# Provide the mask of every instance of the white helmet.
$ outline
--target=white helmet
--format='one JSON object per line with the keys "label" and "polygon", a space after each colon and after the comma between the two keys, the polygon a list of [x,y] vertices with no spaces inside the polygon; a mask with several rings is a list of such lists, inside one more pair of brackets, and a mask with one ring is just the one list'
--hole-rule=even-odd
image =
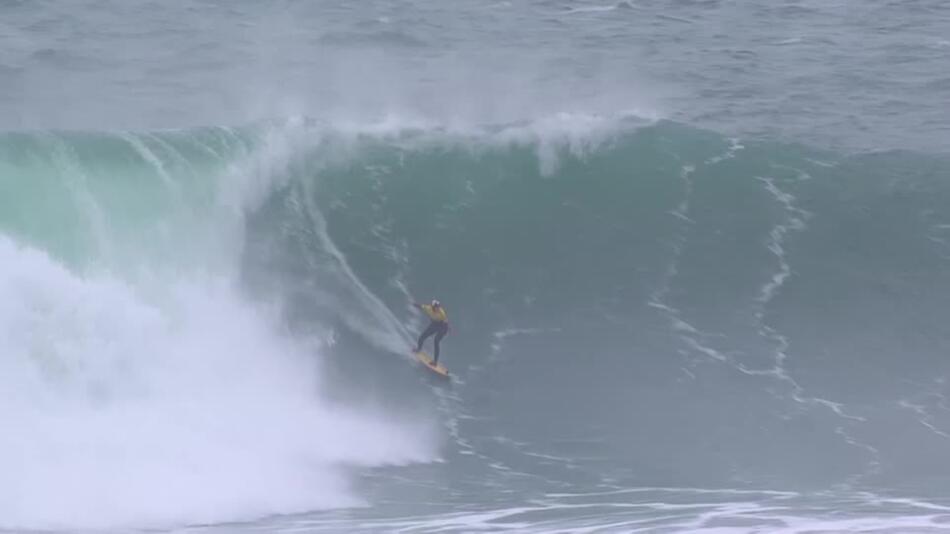
{"label": "white helmet", "polygon": [[431,303],[432,306],[435,307],[441,307],[441,304],[439,300],[433,299]]}

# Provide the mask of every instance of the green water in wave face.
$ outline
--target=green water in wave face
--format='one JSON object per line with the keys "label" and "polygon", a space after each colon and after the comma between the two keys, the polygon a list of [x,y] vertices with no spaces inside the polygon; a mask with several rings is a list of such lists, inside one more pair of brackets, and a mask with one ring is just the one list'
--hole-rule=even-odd
{"label": "green water in wave face", "polygon": [[[200,522],[215,523],[358,504],[339,471],[339,465],[429,462],[434,454],[432,424],[407,410],[362,403],[331,407],[321,394],[321,352],[332,339],[318,333],[290,335],[276,305],[249,299],[241,280],[246,215],[279,187],[282,147],[269,126],[249,132],[226,129],[114,134],[69,132],[0,135],[0,188],[6,193],[0,214],[0,417],[13,429],[0,445],[0,467],[6,481],[0,487],[0,530],[155,527]],[[84,480],[79,486],[63,480]]]}
{"label": "green water in wave face", "polygon": [[[190,251],[214,263],[219,216],[241,212],[238,253],[241,292],[282,306],[280,315],[291,337],[317,335],[336,342],[325,352],[327,384],[320,394],[350,404],[383,397],[396,413],[425,413],[447,425],[443,463],[369,472],[360,493],[384,502],[397,493],[437,503],[441,494],[390,478],[444,479],[454,501],[494,506],[481,495],[498,486],[523,498],[558,492],[614,489],[635,486],[921,489],[940,479],[945,335],[935,319],[947,303],[936,287],[944,285],[946,160],[908,153],[847,157],[789,145],[734,140],[669,122],[549,143],[511,132],[460,135],[431,132],[357,136],[303,130],[307,142],[250,146],[235,136],[202,132],[107,137],[57,134],[57,142],[10,136],[27,149],[7,153],[4,187],[21,191],[22,204],[4,212],[5,233],[98,273],[103,261],[123,269],[122,258],[182,265],[168,250]],[[459,380],[446,397],[421,387],[412,367],[395,357],[419,326],[406,311],[410,298],[432,296],[445,302],[455,327],[445,346],[445,363]],[[234,167],[254,168],[250,201],[232,202],[231,191],[249,187]],[[60,226],[72,205],[78,222],[103,221],[103,225]],[[99,236],[113,248],[99,249],[70,234]],[[892,439],[895,424],[922,446]],[[69,184],[40,195],[45,179]],[[174,233],[148,233],[165,223]],[[114,179],[128,174],[138,187]],[[46,214],[44,201],[59,203]],[[18,181],[32,172],[38,181]]]}
{"label": "green water in wave face", "polygon": [[215,257],[229,255],[225,248],[215,246],[240,223],[242,207],[237,199],[232,206],[222,189],[241,187],[238,172],[229,172],[229,165],[239,165],[252,148],[253,138],[242,138],[240,132],[222,129],[208,129],[176,133],[100,133],[84,132],[14,133],[0,135],[0,185],[3,189],[0,226],[9,235],[43,249],[73,266],[117,269],[128,272],[144,268],[160,270],[167,265],[202,267],[229,262]]}
{"label": "green water in wave face", "polygon": [[[259,214],[251,241],[267,242],[270,251],[314,247],[308,228],[317,212],[354,273],[393,310],[405,309],[408,298],[438,296],[448,307],[455,329],[446,342],[446,364],[460,380],[451,411],[462,415],[457,431],[464,443],[508,466],[565,483],[616,481],[649,485],[740,485],[814,488],[922,483],[914,468],[922,451],[888,438],[894,419],[912,426],[938,417],[944,336],[930,319],[943,307],[943,297],[925,289],[943,284],[942,199],[947,190],[933,171],[947,168],[947,161],[905,153],[849,158],[795,146],[735,141],[673,124],[662,124],[609,137],[582,150],[561,145],[554,151],[533,143],[447,137],[364,140],[343,164],[297,167],[299,183],[277,194]],[[301,264],[299,254],[249,254],[248,270],[304,279],[321,272],[321,251],[314,250],[315,264]],[[925,427],[914,435],[928,443],[942,438]],[[919,335],[913,348],[901,347],[904,330]],[[530,455],[567,459],[568,468]],[[371,367],[359,367],[364,379],[377,382]],[[467,477],[464,462],[444,468]],[[358,358],[344,342],[339,353]]]}

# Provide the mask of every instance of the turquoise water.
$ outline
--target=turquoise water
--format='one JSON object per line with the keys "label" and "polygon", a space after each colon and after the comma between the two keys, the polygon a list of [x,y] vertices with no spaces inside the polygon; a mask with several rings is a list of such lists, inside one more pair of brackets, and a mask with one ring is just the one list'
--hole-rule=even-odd
{"label": "turquoise water", "polygon": [[[950,14],[942,3],[657,3],[501,2],[497,3],[227,4],[194,1],[165,5],[145,2],[7,3],[0,10],[0,415],[9,430],[0,441],[0,531],[11,531],[327,532],[338,531],[937,532],[950,520],[946,442],[950,435],[945,328],[950,190],[946,100]],[[454,381],[448,386],[428,379],[405,352],[425,322],[410,303],[436,297],[446,305],[454,328],[442,348]]]}

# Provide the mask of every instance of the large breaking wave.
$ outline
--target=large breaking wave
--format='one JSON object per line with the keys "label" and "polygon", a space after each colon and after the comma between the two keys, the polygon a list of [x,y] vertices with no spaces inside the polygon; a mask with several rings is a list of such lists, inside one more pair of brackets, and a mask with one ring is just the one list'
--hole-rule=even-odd
{"label": "large breaking wave", "polygon": [[276,303],[251,300],[240,285],[245,214],[281,180],[278,169],[285,146],[266,136],[214,129],[206,131],[146,134],[51,133],[3,135],[0,144],[2,196],[0,250],[0,366],[1,418],[6,426],[0,445],[0,513],[7,528],[68,528],[218,522],[361,503],[347,481],[348,468],[433,460],[436,440],[431,424],[413,412],[368,401],[354,408],[320,394],[324,377],[320,360],[330,339],[317,331],[290,333]]}
{"label": "large breaking wave", "polygon": [[[493,457],[493,466],[575,483],[611,482],[624,486],[792,488],[925,488],[945,478],[949,425],[946,389],[948,336],[942,328],[948,278],[948,159],[905,152],[841,155],[794,145],[736,140],[673,123],[560,116],[547,121],[463,131],[421,125],[357,127],[296,121],[247,127],[140,133],[13,133],[0,135],[0,298],[2,416],[14,429],[0,444],[2,525],[27,527],[213,521],[347,505],[360,498],[346,483],[350,467],[433,461],[440,457],[435,420],[448,420],[448,470],[460,451]],[[419,323],[408,304],[434,295],[446,303],[454,325],[444,356],[457,377],[451,395],[431,395],[402,355]]]}

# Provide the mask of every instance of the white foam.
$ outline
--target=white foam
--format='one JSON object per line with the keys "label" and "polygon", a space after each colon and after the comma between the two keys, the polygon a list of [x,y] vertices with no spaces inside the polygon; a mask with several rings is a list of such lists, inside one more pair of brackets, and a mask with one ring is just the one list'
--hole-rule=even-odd
{"label": "white foam", "polygon": [[0,419],[7,423],[0,445],[0,526],[7,528],[82,528],[231,520],[359,503],[347,488],[342,465],[375,465],[428,460],[434,453],[427,427],[380,415],[360,414],[319,400],[319,369],[310,348],[284,336],[268,316],[243,301],[225,280],[184,281],[169,288],[161,303],[152,302],[133,288],[111,277],[78,277],[38,251],[19,247],[0,236]]}
{"label": "white foam", "polygon": [[567,9],[565,13],[569,14],[588,13],[600,13],[626,9],[639,9],[639,7],[628,1],[622,1],[614,4],[604,5],[596,5],[573,7]]}
{"label": "white foam", "polygon": [[[880,498],[872,494],[820,495],[818,501],[786,492],[717,490],[697,490],[670,488],[644,488],[640,490],[622,490],[615,493],[549,494],[523,502],[512,502],[497,507],[475,506],[468,510],[440,509],[398,516],[312,517],[232,529],[239,532],[372,532],[387,531],[414,532],[475,531],[562,532],[641,532],[752,533],[763,532],[793,534],[818,532],[946,532],[946,507],[913,500]],[[223,530],[211,527],[199,531],[218,532]],[[671,497],[674,502],[665,502],[665,497]],[[573,502],[576,496],[585,502]]]}
{"label": "white foam", "polygon": [[[685,320],[681,315],[680,310],[668,302],[668,296],[679,274],[679,262],[687,246],[689,230],[695,221],[689,216],[694,188],[694,180],[693,176],[698,168],[692,164],[684,164],[679,171],[683,187],[683,197],[678,205],[668,213],[679,220],[682,229],[680,234],[672,240],[670,260],[658,286],[651,295],[648,305],[653,308],[659,310],[668,321],[672,330],[677,333],[682,343],[694,352],[720,362],[728,363],[742,372],[747,371],[737,364],[728,355],[719,351],[707,344],[707,339],[719,335],[703,332]],[[736,153],[745,147],[736,139],[730,139],[730,143],[725,151],[702,162],[702,166],[711,166],[735,157]],[[696,378],[694,374],[683,368],[684,372],[692,378]]]}
{"label": "white foam", "polygon": [[401,113],[388,113],[373,120],[360,121],[339,119],[330,122],[308,123],[299,118],[290,120],[284,134],[294,128],[298,129],[297,137],[311,140],[323,136],[336,141],[334,158],[344,158],[351,154],[356,141],[362,138],[382,139],[393,145],[417,149],[435,145],[450,146],[475,152],[482,150],[515,145],[532,146],[536,151],[541,174],[547,177],[557,171],[563,156],[584,157],[614,139],[617,135],[659,121],[660,115],[654,111],[632,108],[617,111],[611,114],[560,112],[539,116],[529,121],[501,125],[460,121],[439,121],[418,115]]}
{"label": "white foam", "polygon": [[[128,232],[89,187],[100,171],[84,168],[65,140],[50,136],[55,174],[89,223],[92,261],[70,267],[43,251],[0,234],[0,419],[6,424],[0,440],[0,529],[140,527],[249,519],[265,515],[360,504],[359,497],[348,488],[347,466],[370,466],[434,460],[437,439],[433,425],[381,407],[354,410],[322,400],[319,363],[323,340],[294,338],[281,327],[277,314],[250,302],[236,287],[245,212],[254,208],[291,173],[286,172],[301,144],[314,142],[298,122],[267,132],[258,151],[251,153],[232,131],[222,131],[227,143],[237,143],[237,158],[218,177],[207,204],[171,207],[202,215],[161,221],[163,244],[182,244],[190,253],[136,258],[149,239],[122,240]],[[120,136],[178,202],[194,169],[161,139]],[[399,324],[353,277],[352,284],[365,307],[380,309],[381,337],[391,336]]]}
{"label": "white foam", "polygon": [[911,410],[918,415],[918,422],[929,430],[943,438],[950,439],[950,434],[938,428],[933,422],[933,417],[926,409],[924,405],[915,403],[912,401],[907,399],[903,399],[898,402],[899,407]]}

